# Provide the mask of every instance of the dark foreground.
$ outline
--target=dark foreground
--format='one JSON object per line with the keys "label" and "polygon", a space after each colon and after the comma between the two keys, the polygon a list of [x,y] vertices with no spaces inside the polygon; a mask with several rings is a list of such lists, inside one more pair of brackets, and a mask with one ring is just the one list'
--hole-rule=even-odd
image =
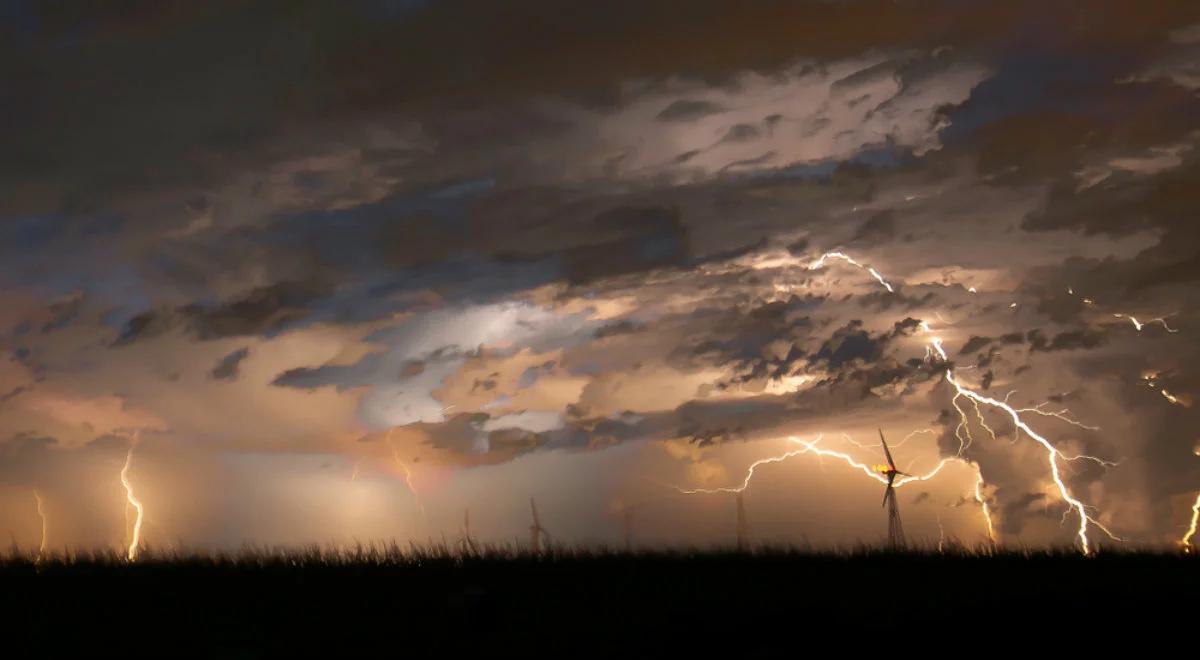
{"label": "dark foreground", "polygon": [[1100,647],[1112,640],[1140,640],[1147,652],[1173,639],[1183,643],[1200,624],[1200,561],[1173,553],[1122,553],[1083,558],[1071,553],[888,553],[866,550],[841,554],[780,551],[639,553],[563,552],[540,556],[502,552],[463,555],[455,553],[249,553],[231,557],[144,557],[132,565],[114,557],[82,557],[34,562],[22,559],[0,560],[1,657],[259,657],[356,657],[419,657],[475,650],[493,657],[518,653],[531,657],[718,655],[722,657],[834,656],[929,650],[936,656],[980,653],[1006,647],[1041,653],[1045,648]]}

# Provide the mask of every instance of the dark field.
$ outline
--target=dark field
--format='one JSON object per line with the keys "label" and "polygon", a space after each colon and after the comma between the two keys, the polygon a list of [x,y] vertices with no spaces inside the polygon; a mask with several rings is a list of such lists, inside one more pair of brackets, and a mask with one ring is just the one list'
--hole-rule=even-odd
{"label": "dark field", "polygon": [[61,657],[72,648],[92,657],[305,657],[319,651],[325,657],[415,657],[469,650],[496,656],[517,652],[539,658],[600,655],[676,657],[686,652],[729,657],[801,655],[826,647],[817,657],[874,653],[893,643],[915,650],[944,643],[947,652],[1013,647],[1064,648],[1082,641],[1089,648],[1114,639],[1187,640],[1199,624],[1200,563],[1193,557],[1172,552],[1102,553],[1086,559],[1070,551],[969,551],[893,553],[866,549],[829,553],[786,550],[635,552],[560,550],[537,556],[499,548],[473,553],[389,550],[260,552],[207,556],[144,556],[130,565],[118,555],[91,555],[33,561],[21,558],[0,559],[0,600],[3,604],[4,642],[0,657]]}

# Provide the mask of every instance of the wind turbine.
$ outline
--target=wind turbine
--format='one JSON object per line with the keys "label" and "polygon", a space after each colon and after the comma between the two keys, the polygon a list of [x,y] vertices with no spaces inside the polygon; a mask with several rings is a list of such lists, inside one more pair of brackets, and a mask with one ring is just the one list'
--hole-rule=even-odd
{"label": "wind turbine", "polygon": [[742,492],[736,492],[737,534],[737,547],[739,551],[745,551],[747,547],[748,535],[748,527],[746,517]]}
{"label": "wind turbine", "polygon": [[912,476],[898,470],[880,428],[879,432],[884,453],[887,460],[887,465],[875,465],[874,470],[887,478],[887,485],[882,505],[888,509],[888,544],[890,548],[897,549],[905,546],[906,542],[894,489],[895,478],[899,475],[906,476]]}
{"label": "wind turbine", "polygon": [[533,554],[539,554],[541,551],[541,544],[543,536],[548,547],[551,542],[551,537],[547,530],[541,525],[539,516],[534,499],[531,496],[530,501],[532,516],[532,523],[530,527],[531,541],[531,546]]}
{"label": "wind turbine", "polygon": [[623,531],[625,550],[627,552],[631,552],[633,547],[633,537],[634,511],[631,505],[625,504],[622,510],[623,521]]}

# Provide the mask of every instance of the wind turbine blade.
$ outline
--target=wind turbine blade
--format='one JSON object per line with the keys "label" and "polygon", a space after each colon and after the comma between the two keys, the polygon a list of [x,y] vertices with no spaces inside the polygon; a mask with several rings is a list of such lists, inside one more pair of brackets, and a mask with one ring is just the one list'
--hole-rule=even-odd
{"label": "wind turbine blade", "polygon": [[530,498],[531,510],[534,523],[540,530],[540,526],[541,527],[537,508],[534,500],[532,497]]}
{"label": "wind turbine blade", "polygon": [[889,466],[892,470],[896,470],[896,466],[885,440],[881,429],[879,429],[879,432],[884,452],[888,462]]}
{"label": "wind turbine blade", "polygon": [[891,486],[890,482],[886,489],[881,508],[886,506],[890,497],[894,497],[892,484]]}

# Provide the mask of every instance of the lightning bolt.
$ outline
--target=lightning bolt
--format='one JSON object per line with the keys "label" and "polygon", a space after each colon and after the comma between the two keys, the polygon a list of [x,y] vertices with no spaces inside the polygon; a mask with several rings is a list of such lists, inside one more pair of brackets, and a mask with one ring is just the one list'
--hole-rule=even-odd
{"label": "lightning bolt", "polygon": [[838,259],[858,268],[866,271],[870,273],[878,283],[882,285],[888,292],[894,292],[893,286],[877,271],[874,268],[861,263],[844,253],[839,251],[832,251],[824,254],[807,266],[808,270],[813,270],[823,267],[827,259]]}
{"label": "lightning bolt", "polygon": [[[1090,554],[1091,548],[1087,532],[1089,523],[1104,531],[1113,540],[1122,540],[1088,514],[1086,507],[1081,501],[1074,497],[1062,478],[1060,471],[1060,459],[1070,461],[1081,459],[1090,460],[1105,465],[1112,465],[1112,463],[1095,457],[1087,456],[1066,457],[1044,437],[1026,423],[1018,411],[1007,403],[978,393],[966,387],[957,380],[952,369],[947,368],[945,378],[958,394],[978,403],[994,408],[1008,415],[1016,428],[1040,444],[1046,451],[1051,475],[1061,497],[1079,516],[1080,520],[1077,535],[1083,554]],[[945,361],[949,361],[939,338],[934,337],[929,341],[935,352]]]}
{"label": "lightning bolt", "polygon": [[1159,373],[1151,371],[1143,374],[1142,377],[1148,387],[1157,391],[1171,404],[1186,407],[1190,407],[1190,401],[1181,400],[1181,399],[1164,388],[1160,388],[1156,380]]}
{"label": "lightning bolt", "polygon": [[980,505],[987,527],[989,540],[994,544],[997,542],[993,521],[988,503],[984,497],[982,491],[984,484],[984,479],[980,470],[975,487],[975,500]]}
{"label": "lightning bolt", "polygon": [[44,507],[43,499],[36,489],[33,492],[36,504],[36,509],[41,521],[41,535],[37,559],[39,562],[44,555],[47,549],[48,531],[48,519]]}
{"label": "lightning bolt", "polygon": [[413,481],[413,472],[410,466],[400,458],[399,451],[391,437],[392,432],[390,429],[386,437],[386,441],[389,447],[394,461],[404,474],[404,479],[406,486],[414,498],[422,516],[426,515],[425,508],[421,497]]}
{"label": "lightning bolt", "polygon": [[1200,493],[1198,493],[1195,501],[1192,507],[1192,516],[1190,521],[1190,525],[1188,529],[1180,540],[1180,544],[1185,552],[1191,552],[1193,549],[1190,539],[1196,534],[1198,523],[1200,520]]}
{"label": "lightning bolt", "polygon": [[[687,495],[729,493],[741,493],[748,489],[758,468],[764,465],[782,462],[799,455],[810,454],[820,457],[837,459],[884,485],[888,483],[887,479],[871,466],[857,460],[848,453],[837,451],[818,446],[823,438],[823,433],[811,440],[806,440],[793,436],[787,438],[789,443],[801,446],[778,455],[756,460],[748,468],[745,476],[739,485],[723,487],[686,489],[678,486],[673,487],[677,492]],[[942,458],[932,469],[921,475],[901,477],[894,482],[893,487],[898,488],[910,483],[929,480],[937,475],[948,463],[959,462],[974,467],[978,470],[978,466],[958,456]],[[984,502],[980,500],[990,535],[993,525],[990,512]],[[932,429],[920,429],[907,434],[902,442],[919,433],[932,432]],[[863,449],[864,446],[850,440],[851,443]]]}
{"label": "lightning bolt", "polygon": [[125,462],[120,474],[121,483],[125,487],[127,503],[135,508],[136,514],[132,534],[127,551],[127,560],[132,561],[136,560],[140,547],[140,537],[144,514],[143,504],[135,495],[132,484],[129,479],[129,474],[137,441],[135,436],[134,442],[129,448]]}
{"label": "lightning bolt", "polygon": [[1171,403],[1175,405],[1182,405],[1180,399],[1174,395],[1164,388],[1160,392],[1163,397]]}
{"label": "lightning bolt", "polygon": [[[1051,443],[1025,422],[1020,413],[1007,403],[981,394],[964,386],[955,377],[953,369],[947,367],[945,374],[946,381],[954,388],[958,396],[966,397],[976,404],[982,404],[1001,411],[1009,416],[1015,427],[1036,441],[1046,450],[1050,473],[1061,497],[1079,516],[1079,524],[1077,535],[1083,555],[1091,554],[1091,545],[1088,535],[1088,524],[1094,525],[1115,540],[1122,540],[1088,514],[1086,506],[1072,494],[1062,478],[1060,470],[1060,460],[1088,459],[1104,464],[1108,463],[1091,456],[1066,457]],[[822,265],[826,257],[840,258],[871,273],[874,278],[890,292],[895,290],[873,267],[864,265],[841,253],[831,251],[810,265],[809,269]],[[937,354],[943,362],[950,362],[939,337],[931,337],[927,350]],[[899,486],[907,481],[899,480],[895,485]],[[877,480],[883,480],[881,476],[872,474]],[[962,417],[962,409],[955,405]],[[1015,302],[1009,307],[1016,307]],[[929,328],[928,323],[922,328]],[[1089,303],[1094,301],[1084,300]]]}
{"label": "lightning bolt", "polygon": [[[1128,319],[1137,331],[1141,332],[1145,326],[1156,323],[1160,324],[1169,333],[1176,333],[1180,330],[1169,327],[1164,317],[1157,317],[1145,322],[1142,322],[1132,315],[1123,313],[1113,313],[1112,316],[1118,319]],[[1095,300],[1086,297],[1082,299],[1085,304],[1092,305],[1096,304]],[[1068,288],[1067,291],[1069,295],[1075,295],[1073,288]]]}
{"label": "lightning bolt", "polygon": [[1068,416],[1070,411],[1065,408],[1058,411],[1046,411],[1041,409],[1049,403],[1044,401],[1036,406],[1016,409],[1017,413],[1023,413],[1027,412],[1048,417],[1053,417],[1070,424],[1089,431],[1100,431],[1099,427],[1084,424]]}
{"label": "lightning bolt", "polygon": [[1127,318],[1139,333],[1144,327],[1153,323],[1161,324],[1168,333],[1176,333],[1180,331],[1169,326],[1163,317],[1157,317],[1143,323],[1133,316],[1119,313],[1113,313],[1114,318]]}

